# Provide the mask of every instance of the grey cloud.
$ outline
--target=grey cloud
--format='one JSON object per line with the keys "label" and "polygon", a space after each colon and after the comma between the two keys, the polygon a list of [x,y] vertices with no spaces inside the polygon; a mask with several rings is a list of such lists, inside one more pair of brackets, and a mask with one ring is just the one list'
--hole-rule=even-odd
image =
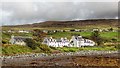
{"label": "grey cloud", "polygon": [[6,2],[2,3],[2,4],[0,8],[2,13],[2,21],[1,21],[3,25],[7,25],[8,23],[8,25],[21,24],[32,23],[42,21],[56,21],[67,20],[84,19],[90,19],[99,18],[97,19],[106,18],[114,18],[118,16],[118,6],[117,2],[75,2],[77,3],[73,2]]}

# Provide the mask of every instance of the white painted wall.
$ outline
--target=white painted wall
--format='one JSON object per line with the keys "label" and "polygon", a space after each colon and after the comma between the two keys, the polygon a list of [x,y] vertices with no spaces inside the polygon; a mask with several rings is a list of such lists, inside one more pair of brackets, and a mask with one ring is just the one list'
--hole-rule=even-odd
{"label": "white painted wall", "polygon": [[[62,39],[62,42],[56,42],[56,39],[51,38],[49,41],[48,39],[46,44],[49,46],[58,47],[68,46],[66,47],[76,47],[89,46],[94,46],[95,44],[95,42],[91,40],[87,39],[83,39],[82,36],[77,36],[82,39],[79,40],[74,37],[76,36],[72,36],[71,40],[69,41],[70,40],[64,41]],[[73,41],[73,43],[70,42]],[[54,41],[53,42],[53,40],[54,40]],[[85,43],[85,41],[86,41],[86,42]],[[44,44],[44,43],[43,42],[43,44]]]}

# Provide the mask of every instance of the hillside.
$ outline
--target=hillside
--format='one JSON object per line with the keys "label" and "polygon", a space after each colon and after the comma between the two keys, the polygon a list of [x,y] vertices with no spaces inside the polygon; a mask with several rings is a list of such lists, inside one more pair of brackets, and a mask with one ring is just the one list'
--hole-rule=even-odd
{"label": "hillside", "polygon": [[[105,25],[103,26],[113,27],[111,26],[116,27],[118,26],[118,20],[116,19],[95,19],[93,20],[82,20],[68,21],[48,21],[40,23],[28,24],[21,25],[9,26],[7,27],[75,27],[88,26],[101,26]],[[8,26],[3,26],[6,27]]]}

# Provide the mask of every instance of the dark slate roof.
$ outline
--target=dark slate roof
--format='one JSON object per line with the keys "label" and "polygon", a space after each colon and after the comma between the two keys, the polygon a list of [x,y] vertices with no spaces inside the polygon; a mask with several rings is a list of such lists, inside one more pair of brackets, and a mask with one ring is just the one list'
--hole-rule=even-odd
{"label": "dark slate roof", "polygon": [[76,40],[80,40],[84,38],[76,36],[75,37]]}
{"label": "dark slate roof", "polygon": [[61,39],[57,39],[56,42],[62,42],[62,40]]}
{"label": "dark slate roof", "polygon": [[31,38],[32,40],[32,37],[26,37],[18,36],[14,36],[14,38],[13,39],[17,41],[24,41],[28,38]]}

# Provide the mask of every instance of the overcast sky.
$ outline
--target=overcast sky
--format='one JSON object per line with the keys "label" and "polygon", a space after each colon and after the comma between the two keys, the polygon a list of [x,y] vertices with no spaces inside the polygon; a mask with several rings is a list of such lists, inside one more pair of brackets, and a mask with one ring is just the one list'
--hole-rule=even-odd
{"label": "overcast sky", "polygon": [[0,5],[0,23],[2,23],[2,25],[9,25],[24,24],[40,22],[45,21],[62,21],[67,20],[65,21],[70,20],[78,20],[95,19],[114,19],[118,18],[118,2],[115,2],[113,0],[109,0],[112,1],[114,2],[112,2],[72,2],[74,1],[66,2],[38,2],[34,1],[33,3],[33,1],[29,2],[1,2]]}

